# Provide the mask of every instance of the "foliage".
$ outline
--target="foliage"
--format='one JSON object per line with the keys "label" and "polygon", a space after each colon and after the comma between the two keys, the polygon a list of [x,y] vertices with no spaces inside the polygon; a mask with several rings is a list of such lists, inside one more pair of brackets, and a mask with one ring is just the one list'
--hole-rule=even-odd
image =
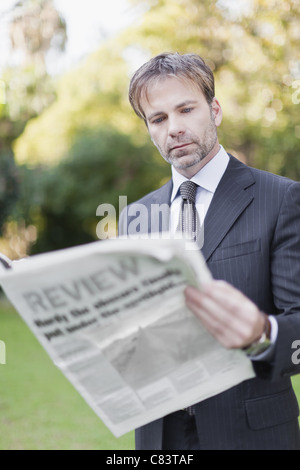
{"label": "foliage", "polygon": [[[135,52],[143,53],[145,59],[164,50],[176,50],[180,52],[196,52],[204,57],[215,73],[217,95],[224,109],[224,123],[220,130],[220,137],[225,146],[250,163],[266,169],[296,178],[300,177],[300,169],[296,155],[300,145],[300,132],[297,120],[299,106],[293,102],[297,81],[300,77],[299,55],[300,19],[299,3],[292,0],[266,2],[262,0],[245,1],[247,8],[231,9],[225,6],[231,2],[206,0],[201,2],[193,0],[149,0],[132,2],[138,4],[148,4],[148,9],[139,23],[124,32],[119,39],[107,44],[85,62],[80,69],[71,72],[58,84],[58,98],[55,104],[35,122],[31,123],[17,143],[15,150],[18,161],[59,161],[66,152],[74,135],[79,120],[84,120],[87,126],[95,127],[106,121],[123,132],[132,133],[136,131],[136,125],[126,101],[129,76],[124,57],[131,58]],[[58,130],[56,122],[61,123]],[[56,142],[55,148],[50,142]]]}
{"label": "foliage", "polygon": [[96,239],[96,226],[99,221],[96,216],[96,209],[102,203],[114,204],[118,216],[119,196],[125,195],[130,202],[159,186],[170,174],[169,166],[159,157],[156,150],[149,141],[144,124],[139,121],[130,110],[127,97],[128,79],[128,68],[118,49],[109,44],[91,56],[76,70],[70,72],[58,80],[56,89],[57,99],[38,117],[30,121],[21,137],[15,141],[14,147],[17,160],[22,172],[22,194],[14,216],[20,220],[25,219],[27,224],[32,224],[38,228],[38,239],[31,252],[43,252],[89,242]]}
{"label": "foliage", "polygon": [[16,140],[14,147],[16,158],[18,162],[32,165],[41,163],[49,165],[56,164],[66,156],[78,133],[83,128],[97,129],[103,125],[109,125],[122,132],[131,133],[130,118],[126,117],[130,112],[127,97],[128,78],[127,67],[118,50],[112,44],[108,44],[97,52],[93,54],[81,65],[76,69],[71,71],[58,80],[56,87],[56,100],[39,116],[28,123],[24,132],[20,138]]}
{"label": "foliage", "polygon": [[8,152],[2,152],[0,155],[0,232],[2,232],[4,224],[12,209],[13,208],[18,196],[18,189],[19,185],[18,176],[18,171],[14,161],[13,155]]}
{"label": "foliage", "polygon": [[26,75],[22,75],[16,90],[14,86],[16,77],[7,80],[9,106],[0,119],[0,128],[8,147],[13,140],[14,154],[22,176],[22,195],[15,216],[38,228],[38,241],[34,250],[42,251],[85,242],[95,238],[96,208],[102,201],[116,205],[118,196],[122,194],[132,200],[160,185],[171,173],[150,143],[145,126],[137,118],[129,107],[127,93],[130,73],[150,57],[165,50],[199,53],[213,70],[216,78],[216,95],[222,105],[224,118],[219,134],[220,140],[226,149],[251,165],[300,180],[300,163],[298,157],[300,146],[299,104],[300,100],[300,6],[297,0],[246,0],[240,3],[229,0],[131,0],[132,4],[144,7],[144,14],[138,21],[118,37],[105,43],[78,67],[57,80],[55,86],[36,76],[26,82]]}
{"label": "foliage", "polygon": [[37,243],[33,248],[33,252],[47,251],[90,242],[96,240],[96,225],[101,220],[96,218],[96,211],[98,206],[105,203],[112,204],[116,210],[117,216],[119,209],[119,195],[127,196],[128,203],[159,185],[163,175],[169,173],[169,167],[154,159],[152,146],[146,144],[141,148],[133,144],[129,136],[121,134],[110,128],[104,128],[97,131],[83,130],[78,135],[66,157],[60,163],[49,168],[45,171],[42,167],[36,167],[33,171],[23,166],[23,182],[22,189],[24,196],[20,198],[18,206],[18,213],[20,217],[26,217],[27,222],[33,224],[38,228],[39,236]]}
{"label": "foliage", "polygon": [[66,25],[53,6],[52,0],[30,0],[25,2],[19,1],[10,26],[10,32],[12,43],[12,57],[16,53],[22,53],[19,59],[19,65],[10,65],[3,71],[0,81],[0,169],[1,173],[0,180],[0,234],[11,232],[11,228],[5,227],[5,222],[13,217],[13,209],[19,193],[20,173],[15,164],[12,146],[15,139],[22,134],[27,122],[32,118],[38,116],[55,98],[53,82],[46,72],[45,61],[46,55],[49,49],[53,45],[52,40],[58,37],[59,41],[55,41],[56,47],[63,50],[66,38]]}
{"label": "foliage", "polygon": [[67,38],[66,33],[66,24],[55,8],[52,0],[27,0],[25,1],[19,1],[14,11],[13,19],[10,25],[10,37],[13,51],[17,51],[18,55],[22,57],[22,61],[26,64],[32,64],[33,62],[46,72],[45,61],[46,55],[54,43],[57,49],[64,50]]}
{"label": "foliage", "polygon": [[63,49],[66,41],[66,26],[63,20],[54,9],[52,0],[30,0],[26,2],[19,2],[10,27],[10,31],[12,46],[12,58],[15,53],[19,53],[18,66],[12,61],[3,72],[0,81],[1,90],[0,115],[1,148],[5,147],[10,148],[13,141],[22,133],[27,122],[32,118],[40,115],[43,110],[51,104],[55,98],[55,94],[52,79],[48,76],[45,64],[47,52],[52,45],[52,41],[58,36],[60,41],[54,41],[56,47]]}
{"label": "foliage", "polygon": [[[224,112],[224,120],[220,132],[220,139],[226,148],[247,162],[261,168],[300,180],[300,166],[298,155],[300,148],[299,108],[300,84],[300,5],[298,0],[257,0],[238,2],[227,0],[212,1],[180,0],[147,0],[148,10],[139,24],[124,33],[123,40],[128,48],[144,50],[147,56],[167,50],[199,53],[213,70],[216,78],[216,94],[222,105]],[[132,3],[142,3],[137,0]]]}

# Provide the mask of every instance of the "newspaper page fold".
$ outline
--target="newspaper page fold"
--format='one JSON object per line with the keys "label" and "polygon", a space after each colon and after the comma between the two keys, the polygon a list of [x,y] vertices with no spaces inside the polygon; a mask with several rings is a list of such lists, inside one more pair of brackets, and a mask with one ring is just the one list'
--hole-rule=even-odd
{"label": "newspaper page fold", "polygon": [[183,291],[188,284],[199,287],[212,278],[199,250],[187,250],[185,240],[148,240],[118,239],[91,243],[87,245],[35,256],[13,263],[10,270],[0,266],[0,282],[6,295],[55,363],[113,434],[117,437],[151,421],[210,397],[254,376],[251,362],[241,351],[224,349],[203,329],[199,321],[185,306]]}

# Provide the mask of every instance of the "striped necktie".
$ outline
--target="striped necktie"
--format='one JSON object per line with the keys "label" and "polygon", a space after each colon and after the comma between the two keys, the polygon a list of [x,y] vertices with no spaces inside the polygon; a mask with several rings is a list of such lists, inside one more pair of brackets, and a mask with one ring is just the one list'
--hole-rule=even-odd
{"label": "striped necktie", "polygon": [[182,199],[178,230],[184,234],[187,239],[195,241],[197,240],[197,236],[199,229],[199,224],[195,202],[196,198],[197,184],[191,181],[186,181],[180,185],[180,192]]}
{"label": "striped necktie", "polygon": [[[197,184],[191,181],[186,181],[180,185],[180,192],[182,199],[178,230],[180,231],[190,240],[196,241],[199,230],[199,224],[196,207],[195,205],[197,188]],[[184,409],[191,416],[195,415],[195,406],[190,406]]]}

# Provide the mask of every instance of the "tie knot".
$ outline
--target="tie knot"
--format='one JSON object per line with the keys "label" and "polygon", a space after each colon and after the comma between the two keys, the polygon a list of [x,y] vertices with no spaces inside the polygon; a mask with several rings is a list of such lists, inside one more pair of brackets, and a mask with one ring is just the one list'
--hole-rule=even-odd
{"label": "tie knot", "polygon": [[180,187],[180,192],[183,200],[187,200],[192,202],[195,203],[196,198],[197,184],[191,181],[186,181],[182,183]]}

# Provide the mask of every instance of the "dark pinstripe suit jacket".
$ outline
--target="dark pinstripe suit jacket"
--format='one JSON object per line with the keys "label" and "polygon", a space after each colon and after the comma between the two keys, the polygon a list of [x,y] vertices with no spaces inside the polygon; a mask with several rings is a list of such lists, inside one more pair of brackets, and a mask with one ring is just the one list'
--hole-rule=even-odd
{"label": "dark pinstripe suit jacket", "polygon": [[[248,167],[230,155],[230,162],[213,198],[205,220],[203,253],[214,278],[226,280],[245,294],[262,310],[277,317],[279,328],[274,358],[271,362],[254,362],[256,377],[196,405],[196,417],[200,443],[202,449],[300,449],[300,437],[297,417],[299,413],[298,404],[291,385],[290,376],[300,372],[300,365],[292,364],[292,342],[300,339],[300,184],[282,177]],[[137,429],[136,434],[136,449],[161,450],[163,418]],[[138,201],[149,209],[151,204],[170,203],[172,184],[171,180],[163,187]],[[120,218],[120,233],[125,234],[124,213]],[[133,218],[127,217],[128,227]]]}

